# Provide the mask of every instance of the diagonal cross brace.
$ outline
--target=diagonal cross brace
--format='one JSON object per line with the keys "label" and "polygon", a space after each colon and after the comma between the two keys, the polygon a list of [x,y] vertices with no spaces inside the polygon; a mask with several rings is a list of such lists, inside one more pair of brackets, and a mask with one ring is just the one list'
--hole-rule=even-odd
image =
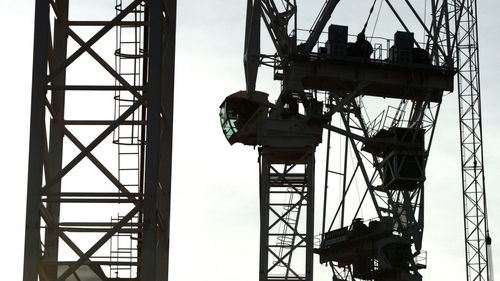
{"label": "diagonal cross brace", "polygon": [[267,229],[271,230],[275,225],[281,221],[286,224],[286,226],[290,228],[294,233],[293,234],[305,239],[303,236],[303,234],[300,234],[296,229],[296,227],[294,227],[287,221],[284,218],[285,215],[280,215],[272,208],[268,208],[278,217],[277,220]]}
{"label": "diagonal cross brace", "polygon": [[109,231],[100,239],[83,255],[62,274],[56,281],[64,281],[72,274],[82,265],[89,260],[92,255],[98,250],[117,232],[140,210],[140,206],[136,206],[124,217]]}
{"label": "diagonal cross brace", "polygon": [[117,119],[109,126],[93,141],[79,154],[69,163],[61,170],[60,170],[56,176],[49,181],[47,183],[41,190],[42,194],[46,192],[48,188],[58,182],[73,168],[83,159],[95,148],[112,132],[146,100],[145,96],[143,96],[139,99],[132,105]]}
{"label": "diagonal cross brace", "polygon": [[[59,236],[79,257],[83,256],[84,254],[72,240],[62,231],[61,231],[53,221],[49,212],[46,208],[45,206],[41,205],[40,208],[40,213],[48,227],[51,227],[56,229]],[[89,268],[98,276],[104,280],[107,278],[101,268],[95,264],[90,263]],[[45,279],[48,280],[48,278]]]}
{"label": "diagonal cross brace", "polygon": [[[138,203],[133,196],[131,198],[130,193],[122,183],[98,160],[93,154],[89,152],[87,156],[92,163],[113,183],[116,187],[137,205]],[[79,151],[84,151],[86,147],[65,127],[64,129],[64,133],[67,138],[81,150]],[[47,143],[46,136],[44,136],[44,163],[47,163],[48,151],[48,147]],[[53,118],[55,116],[54,111],[50,102],[45,97],[45,104],[50,113]]]}
{"label": "diagonal cross brace", "polygon": [[[117,73],[113,67],[112,67],[100,56],[89,46],[86,50],[95,60],[117,80],[123,85],[127,87],[132,87],[121,75]],[[80,37],[67,25],[68,35],[71,37],[82,47],[85,45],[85,41]],[[51,0],[50,3],[56,16],[60,19],[59,11],[55,2]],[[131,94],[133,94],[136,98],[140,98],[140,94],[134,89],[130,89]],[[52,59],[49,59],[49,68],[52,74],[53,67],[52,63]],[[49,56],[52,55],[52,51],[49,52]],[[52,50],[52,46],[49,46],[49,49]],[[51,40],[49,40],[50,45]]]}
{"label": "diagonal cross brace", "polygon": [[[110,74],[123,85],[127,87],[132,87],[121,75],[117,73],[115,69],[112,67],[100,56],[90,47],[88,47],[87,52]],[[81,46],[84,46],[85,42],[70,28],[68,28],[68,32],[71,37]],[[138,98],[141,96],[138,91],[134,89],[129,89],[130,93],[135,96],[134,97]]]}
{"label": "diagonal cross brace", "polygon": [[[130,194],[129,190],[100,162],[93,154],[89,152],[86,156],[120,191],[128,198],[132,200],[135,205],[139,205],[139,202],[134,196]],[[65,127],[64,134],[82,151],[84,151],[86,147]]]}
{"label": "diagonal cross brace", "polygon": [[[275,253],[270,249],[268,249],[271,254],[277,259],[276,263],[270,268],[268,270],[269,273],[272,270],[281,263],[281,264],[286,265],[287,265],[284,261],[284,259],[288,257],[294,250],[304,243],[305,243],[306,238],[302,238],[296,245],[292,246],[290,250],[284,255],[281,258]],[[297,274],[290,268],[291,271],[297,276],[299,275]]]}
{"label": "diagonal cross brace", "polygon": [[50,81],[63,70],[69,66],[72,63],[86,51],[109,31],[114,27],[115,27],[117,23],[127,16],[135,7],[144,0],[135,0],[120,13],[93,36],[84,44],[76,51],[63,63],[54,70],[48,77],[48,81]]}

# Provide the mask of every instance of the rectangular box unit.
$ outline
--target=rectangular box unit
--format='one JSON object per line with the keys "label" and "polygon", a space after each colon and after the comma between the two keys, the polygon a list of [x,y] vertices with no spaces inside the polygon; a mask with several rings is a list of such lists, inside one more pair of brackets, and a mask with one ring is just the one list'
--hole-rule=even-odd
{"label": "rectangular box unit", "polygon": [[329,55],[336,56],[346,56],[347,52],[348,31],[348,27],[339,25],[330,25],[328,32],[328,40],[326,44],[327,52]]}
{"label": "rectangular box unit", "polygon": [[396,63],[408,64],[413,63],[413,53],[414,35],[413,33],[397,31],[394,36],[394,45],[390,48],[389,53],[389,61]]}

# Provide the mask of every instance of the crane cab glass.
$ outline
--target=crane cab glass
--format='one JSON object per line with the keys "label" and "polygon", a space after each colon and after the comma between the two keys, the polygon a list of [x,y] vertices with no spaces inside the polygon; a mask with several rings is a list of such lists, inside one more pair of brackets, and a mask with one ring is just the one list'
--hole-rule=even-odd
{"label": "crane cab glass", "polygon": [[243,104],[241,100],[233,100],[224,102],[220,109],[220,120],[223,131],[225,136],[228,140],[241,129],[242,125],[248,120],[246,112],[247,112],[245,105]]}
{"label": "crane cab glass", "polygon": [[219,113],[221,125],[226,138],[229,139],[235,132],[234,128],[235,126],[235,120],[234,118],[230,120],[227,111],[225,103],[224,105],[220,107],[220,115]]}
{"label": "crane cab glass", "polygon": [[[241,142],[245,144],[249,144],[248,142],[254,142],[256,137],[256,131],[258,127],[257,121],[262,119],[266,112],[265,107],[249,97],[243,90],[227,97],[221,105],[219,114],[222,130],[227,140],[232,144],[236,142]],[[255,98],[260,98],[264,97],[265,101],[267,101],[267,94],[262,95],[263,93],[256,92]]]}

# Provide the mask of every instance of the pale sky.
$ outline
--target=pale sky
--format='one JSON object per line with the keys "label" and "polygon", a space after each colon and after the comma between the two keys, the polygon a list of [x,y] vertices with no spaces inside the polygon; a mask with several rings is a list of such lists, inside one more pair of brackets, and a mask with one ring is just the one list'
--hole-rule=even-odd
{"label": "pale sky", "polygon": [[[246,0],[220,0],[186,1],[178,0],[178,13],[173,172],[171,226],[170,280],[176,281],[203,280],[209,281],[239,280],[244,281],[257,280],[259,231],[258,178],[257,150],[240,145],[229,146],[219,126],[218,107],[226,96],[245,87],[242,62],[245,11]],[[34,1],[14,1],[0,0],[1,39],[0,54],[4,57],[0,78],[4,87],[4,106],[0,113],[2,127],[0,173],[3,184],[4,203],[0,205],[0,209],[4,216],[4,227],[0,234],[4,252],[0,257],[2,280],[21,280],[22,274],[28,151],[33,35]],[[465,280],[465,258],[464,254],[457,99],[456,94],[449,94],[444,99],[437,127],[436,135],[427,169],[424,249],[428,251],[428,268],[422,271],[425,280]],[[500,214],[500,192],[496,185],[500,167],[500,152],[495,148],[500,141],[498,126],[500,122],[500,101],[496,97],[500,60],[498,49],[500,34],[500,2],[493,0],[478,1],[481,65],[481,75],[486,182],[490,230],[493,241],[493,254],[500,254],[500,220],[496,219]],[[350,26],[350,33],[355,33],[363,24],[369,8],[355,8],[368,6],[373,1],[361,0],[341,1],[333,17],[333,22]],[[301,27],[309,28],[324,0],[298,1]],[[114,1],[74,1],[74,3],[92,3],[96,14],[114,14]],[[401,28],[396,24],[391,25],[391,19],[381,16],[387,23],[379,23],[377,30],[382,36],[389,36]],[[257,89],[271,91],[278,89],[277,83],[272,84],[268,72],[262,71]],[[332,280],[328,270],[317,265],[315,280]],[[317,162],[317,194],[321,194],[323,162]],[[270,50],[270,44],[266,34],[262,49]],[[71,113],[76,115],[90,112],[83,107]],[[500,258],[494,257],[495,267],[500,270]],[[83,73],[78,79],[86,79],[92,73]],[[100,110],[107,103],[98,99]],[[317,224],[315,233],[319,233],[320,224]]]}

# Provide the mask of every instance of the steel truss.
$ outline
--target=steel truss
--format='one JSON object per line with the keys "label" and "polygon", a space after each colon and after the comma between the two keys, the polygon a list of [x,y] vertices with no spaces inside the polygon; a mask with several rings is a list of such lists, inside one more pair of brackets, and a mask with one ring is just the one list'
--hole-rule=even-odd
{"label": "steel truss", "polygon": [[[67,16],[72,7],[68,0],[37,0],[36,4],[29,159],[25,249],[24,256],[24,281],[77,279],[78,280],[168,280],[168,261],[173,104],[173,87],[175,43],[176,0],[129,0],[113,19],[104,21],[88,20],[72,20]],[[115,51],[114,47],[101,53],[96,44],[112,29],[126,26],[144,26],[143,42],[142,73],[140,81],[131,82],[130,78],[108,64],[105,57]],[[125,126],[136,126],[142,130],[140,160],[142,164],[138,168],[140,181],[132,190],[125,180],[116,176],[106,161],[113,154],[108,150],[98,150],[114,131]],[[74,95],[84,95],[95,103],[101,102],[91,93],[99,93],[103,96],[116,91],[129,92],[135,100],[113,120],[102,120],[94,109],[85,111],[85,118],[67,120],[72,112],[65,112],[65,107]],[[80,63],[85,52],[102,67],[94,70],[107,73],[118,82],[114,85],[103,85],[98,82],[78,85],[66,83],[68,75],[79,76],[69,66]],[[136,258],[129,261],[112,258],[105,246],[109,244],[112,238],[124,233],[130,233],[136,240]],[[84,161],[92,164],[107,181],[108,185],[96,187],[84,184],[86,179],[96,177],[95,172],[84,168]],[[129,277],[113,276],[104,269],[116,267],[127,266],[136,270]],[[86,41],[79,33],[78,27],[97,28],[96,33]],[[76,156],[71,158],[63,153],[63,145],[71,144],[78,149]],[[68,180],[70,172],[81,176],[77,184]],[[144,19],[138,20],[132,16],[140,9],[144,9]],[[68,43],[77,43],[76,52],[69,53]],[[96,210],[108,210],[96,218],[90,214]],[[88,131],[95,131],[96,136],[88,141]],[[119,212],[120,216],[110,221],[109,211],[115,216]],[[77,218],[73,221],[65,221],[70,217]],[[140,111],[145,113],[131,118]],[[87,130],[83,136],[79,130]],[[87,232],[93,235],[83,237]],[[113,116],[113,106],[109,115]]]}
{"label": "steel truss", "polygon": [[459,0],[450,2],[450,12],[455,21],[456,38],[456,59],[458,71],[458,93],[462,176],[465,246],[467,280],[489,280],[488,261],[490,239],[488,229],[483,153],[480,80],[477,12],[477,0]]}
{"label": "steel truss", "polygon": [[[422,250],[422,240],[424,224],[424,184],[422,183],[415,190],[391,190],[384,187],[382,179],[384,174],[380,160],[369,153],[362,151],[363,142],[346,134],[344,138],[345,147],[341,150],[342,155],[334,155],[343,159],[341,170],[333,170],[330,166],[330,150],[332,146],[331,135],[327,140],[327,154],[325,170],[325,187],[323,213],[323,233],[347,226],[356,218],[361,217],[362,208],[372,210],[374,215],[379,218],[388,217],[394,218],[396,224],[395,228],[403,237],[407,237],[413,241],[414,245],[413,251],[414,259],[412,264],[413,270],[418,271],[426,266],[426,252]],[[364,114],[362,98],[345,106],[340,118],[341,122],[348,133],[369,137],[372,133],[382,128],[387,129],[391,127],[407,127],[414,126],[423,128],[428,136],[425,147],[425,160],[421,168],[423,173],[432,142],[436,123],[440,108],[439,104],[434,104],[426,102],[419,106],[414,102],[402,100],[399,107],[393,113],[389,111],[390,107],[380,116],[386,119],[379,121],[373,120],[367,124],[368,117]],[[332,207],[327,205],[328,191],[334,184],[331,175],[341,176],[342,184],[340,188],[342,192],[341,199],[338,205]],[[354,192],[354,182],[357,176],[362,178],[366,187],[355,210],[347,213],[347,206],[354,205],[352,201],[348,202],[346,198]],[[353,280],[351,268],[330,263],[334,276],[340,280]],[[335,211],[331,220],[327,223],[326,213],[328,208]],[[354,169],[348,166],[348,158],[354,158],[356,163]],[[412,105],[408,113],[404,111],[408,103]]]}
{"label": "steel truss", "polygon": [[464,225],[466,267],[467,280],[489,280],[489,272],[488,257],[491,240],[489,236],[487,216],[483,154],[481,110],[479,55],[477,5],[477,0],[435,0],[432,2],[434,9],[434,28],[439,31],[439,36],[446,33],[451,33],[449,45],[453,54],[453,61],[457,70],[457,86],[459,109],[459,118],[461,157]]}
{"label": "steel truss", "polygon": [[305,280],[309,281],[313,280],[313,259],[314,235],[314,149],[307,151],[301,159],[289,162],[284,161],[277,155],[291,153],[274,148],[265,147],[260,150],[260,211],[261,221],[259,281]]}

